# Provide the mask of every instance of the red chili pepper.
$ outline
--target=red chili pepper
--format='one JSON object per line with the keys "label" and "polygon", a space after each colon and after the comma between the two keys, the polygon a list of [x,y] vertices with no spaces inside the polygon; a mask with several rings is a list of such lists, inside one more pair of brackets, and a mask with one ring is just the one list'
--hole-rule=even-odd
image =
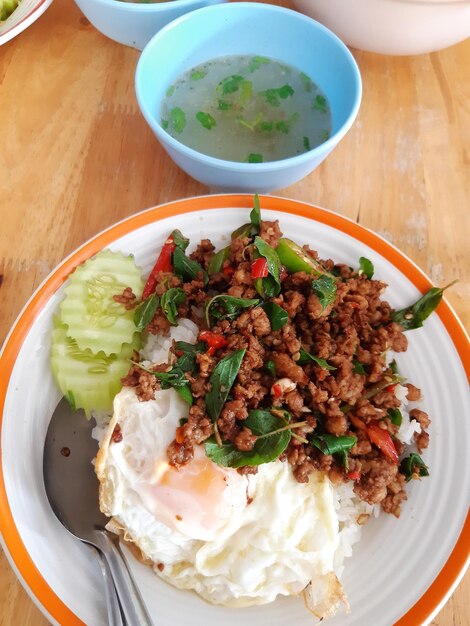
{"label": "red chili pepper", "polygon": [[172,271],[172,255],[176,247],[172,236],[170,235],[164,244],[155,264],[147,280],[142,295],[142,300],[144,300],[155,291],[157,284],[157,275],[159,272],[163,272],[167,273]]}
{"label": "red chili pepper", "polygon": [[356,470],[354,471],[350,471],[347,475],[350,480],[354,480],[355,481],[360,480],[361,476],[361,475],[360,471]]}
{"label": "red chili pepper", "polygon": [[353,308],[358,309],[360,308],[360,304],[357,302],[351,301],[353,302],[349,302],[350,306]]}
{"label": "red chili pepper", "polygon": [[276,383],[272,385],[272,390],[275,397],[278,398],[282,396],[282,389],[280,385]]}
{"label": "red chili pepper", "polygon": [[395,463],[399,462],[399,456],[392,439],[388,431],[382,429],[376,424],[369,424],[366,428],[369,437],[372,443],[373,443],[381,450],[384,455]]}
{"label": "red chili pepper", "polygon": [[217,349],[222,348],[228,345],[228,341],[224,335],[207,330],[206,330],[199,333],[199,339],[207,343],[208,347],[207,354],[211,355],[211,356],[215,353]]}
{"label": "red chili pepper", "polygon": [[223,267],[222,272],[225,276],[230,277],[235,273],[235,269],[232,266],[228,265]]}
{"label": "red chili pepper", "polygon": [[251,268],[251,272],[252,278],[263,278],[267,277],[269,273],[267,260],[263,257],[256,259],[252,262]]}
{"label": "red chili pepper", "polygon": [[390,393],[393,393],[395,389],[396,385],[397,384],[392,384],[385,387],[385,390]]}

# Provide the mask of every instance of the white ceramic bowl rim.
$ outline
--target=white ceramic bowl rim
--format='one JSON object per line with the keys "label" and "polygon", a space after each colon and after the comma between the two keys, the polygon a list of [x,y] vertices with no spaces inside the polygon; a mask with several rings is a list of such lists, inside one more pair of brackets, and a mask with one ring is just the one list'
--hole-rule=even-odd
{"label": "white ceramic bowl rim", "polygon": [[[260,3],[248,2],[237,2],[232,4],[220,4],[201,8],[186,14],[174,20],[159,31],[149,42],[142,52],[136,68],[136,94],[143,114],[156,133],[162,137],[174,148],[191,158],[207,165],[223,170],[233,170],[235,166],[238,172],[265,172],[283,169],[287,166],[309,162],[317,154],[322,153],[331,146],[335,146],[351,127],[357,115],[362,97],[362,81],[359,69],[353,56],[345,44],[330,30],[315,20],[296,11],[278,6]],[[357,90],[351,110],[347,118],[339,129],[326,141],[307,152],[287,158],[260,163],[245,163],[221,159],[201,153],[185,145],[174,138],[162,128],[158,120],[147,107],[144,100],[141,96],[139,82],[139,75],[147,57],[154,46],[158,45],[158,40],[170,30],[187,20],[192,19],[194,15],[204,12],[239,10],[238,6],[250,10],[254,9],[274,13],[295,15],[297,20],[311,23],[319,30],[329,35],[343,52],[349,64],[355,79]],[[119,0],[96,0],[102,2],[115,2]]]}

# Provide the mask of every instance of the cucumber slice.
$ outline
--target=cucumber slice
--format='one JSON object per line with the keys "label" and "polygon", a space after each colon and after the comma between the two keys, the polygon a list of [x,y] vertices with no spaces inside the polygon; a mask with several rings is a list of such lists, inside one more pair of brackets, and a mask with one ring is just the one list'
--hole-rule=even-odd
{"label": "cucumber slice", "polygon": [[60,319],[68,327],[67,335],[75,340],[79,350],[90,350],[95,353],[102,351],[106,355],[119,354],[124,343],[132,343],[133,336],[137,329],[133,320],[134,310],[126,310],[124,305],[113,300],[113,296],[121,294],[126,287],[130,287],[135,295],[140,298],[144,284],[141,270],[135,264],[133,256],[125,256],[121,253],[104,250],[78,267],[70,277],[68,286],[65,291],[66,296],[60,306]]}
{"label": "cucumber slice", "polygon": [[67,327],[58,320],[55,319],[52,338],[51,359],[52,370],[56,381],[60,389],[71,405],[73,409],[83,408],[89,419],[92,410],[101,411],[108,411],[112,410],[114,396],[122,389],[121,378],[126,375],[130,367],[129,359],[131,359],[134,351],[140,348],[140,338],[138,334],[134,336],[131,344],[125,344],[118,355],[107,356],[102,352],[95,354],[88,350],[81,350],[74,339],[67,336]]}

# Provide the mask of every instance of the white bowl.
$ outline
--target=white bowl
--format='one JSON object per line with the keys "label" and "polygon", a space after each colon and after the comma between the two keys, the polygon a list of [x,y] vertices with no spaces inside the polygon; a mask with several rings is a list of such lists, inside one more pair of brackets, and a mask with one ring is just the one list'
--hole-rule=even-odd
{"label": "white bowl", "polygon": [[17,8],[4,22],[0,24],[0,45],[7,42],[23,31],[41,16],[51,4],[53,0],[22,0]]}
{"label": "white bowl", "polygon": [[301,12],[320,21],[334,32],[347,44],[358,49],[390,55],[412,55],[436,51],[462,41],[470,36],[470,0],[293,0],[294,6]]}

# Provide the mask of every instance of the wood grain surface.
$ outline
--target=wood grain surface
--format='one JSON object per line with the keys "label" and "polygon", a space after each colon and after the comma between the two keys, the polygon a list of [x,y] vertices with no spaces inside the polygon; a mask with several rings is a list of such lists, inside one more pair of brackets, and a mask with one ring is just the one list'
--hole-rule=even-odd
{"label": "wood grain surface", "polygon": [[[134,94],[133,76],[139,53],[106,39],[91,26],[71,0],[57,0],[35,24],[0,49],[0,344],[32,292],[62,258],[101,229],[144,208],[175,199],[207,193],[208,189],[183,173],[166,156],[139,113]],[[364,82],[363,102],[356,124],[340,145],[313,174],[277,194],[318,204],[349,217],[382,235],[409,256],[440,286],[459,279],[447,296],[466,328],[470,328],[470,260],[469,247],[470,149],[470,40],[442,52],[417,57],[395,58],[354,51]],[[44,626],[48,623],[23,590],[0,551],[0,626]],[[468,575],[433,622],[434,626],[465,626],[470,624],[470,579]]]}

